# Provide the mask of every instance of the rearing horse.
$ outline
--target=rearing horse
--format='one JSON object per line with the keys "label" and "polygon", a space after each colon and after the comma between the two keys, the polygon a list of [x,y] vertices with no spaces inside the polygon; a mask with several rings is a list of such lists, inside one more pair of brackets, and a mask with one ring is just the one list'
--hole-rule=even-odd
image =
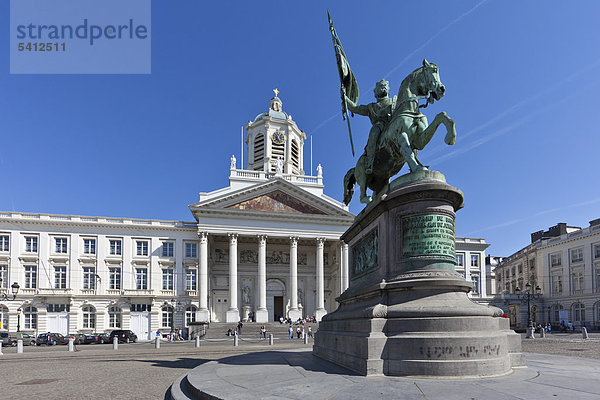
{"label": "rearing horse", "polygon": [[390,121],[380,136],[374,158],[372,174],[366,175],[366,154],[362,155],[357,162],[356,166],[348,171],[344,179],[344,204],[349,204],[354,192],[354,184],[358,184],[361,190],[360,201],[367,204],[373,199],[367,196],[366,189],[370,188],[373,192],[373,198],[377,198],[381,196],[389,183],[389,179],[400,171],[406,161],[410,167],[411,172],[428,169],[417,160],[418,150],[422,150],[430,141],[440,124],[444,124],[447,131],[445,142],[449,145],[454,145],[456,138],[455,122],[444,112],[439,112],[429,126],[426,116],[419,112],[419,99],[427,99],[427,104],[420,107],[425,107],[444,96],[445,88],[440,79],[437,65],[423,59],[423,66],[410,73],[403,81],[399,89],[395,108]]}

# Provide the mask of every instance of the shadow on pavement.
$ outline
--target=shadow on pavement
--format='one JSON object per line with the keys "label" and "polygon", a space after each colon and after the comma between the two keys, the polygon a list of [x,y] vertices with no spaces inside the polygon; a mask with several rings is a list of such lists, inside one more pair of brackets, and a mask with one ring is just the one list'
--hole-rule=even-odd
{"label": "shadow on pavement", "polygon": [[192,369],[207,362],[212,360],[201,359],[195,358],[179,358],[176,360],[149,360],[145,359],[129,360],[118,359],[106,360],[97,360],[97,362],[106,362],[110,363],[119,362],[132,362],[152,363],[152,366],[164,368]]}

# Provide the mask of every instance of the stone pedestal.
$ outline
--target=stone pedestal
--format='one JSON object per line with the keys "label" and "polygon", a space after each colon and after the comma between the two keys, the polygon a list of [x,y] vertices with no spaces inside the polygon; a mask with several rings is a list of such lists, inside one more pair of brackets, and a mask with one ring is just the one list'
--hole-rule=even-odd
{"label": "stone pedestal", "polygon": [[302,318],[302,312],[298,309],[290,309],[288,312],[288,316],[292,321],[293,322],[297,321],[297,320]]}
{"label": "stone pedestal", "polygon": [[224,322],[231,323],[236,323],[240,321],[239,309],[231,309],[226,312],[226,321]]}
{"label": "stone pedestal", "polygon": [[208,309],[201,309],[197,311],[197,319],[195,319],[199,322],[209,322],[210,320],[210,313]]}
{"label": "stone pedestal", "polygon": [[245,322],[251,322],[249,316],[251,309],[251,307],[247,305],[246,305],[242,307],[242,321]]}
{"label": "stone pedestal", "polygon": [[509,330],[508,320],[501,317],[502,313],[500,309],[475,303],[466,296],[473,286],[455,271],[454,230],[455,212],[462,207],[463,196],[461,191],[447,184],[443,175],[434,171],[421,171],[402,176],[391,183],[388,194],[368,205],[342,237],[350,248],[349,266],[350,286],[337,300],[340,304],[338,309],[324,317],[315,336],[313,354],[365,375],[471,377],[494,376],[510,373],[512,367],[523,365],[524,360],[520,352],[520,336]]}

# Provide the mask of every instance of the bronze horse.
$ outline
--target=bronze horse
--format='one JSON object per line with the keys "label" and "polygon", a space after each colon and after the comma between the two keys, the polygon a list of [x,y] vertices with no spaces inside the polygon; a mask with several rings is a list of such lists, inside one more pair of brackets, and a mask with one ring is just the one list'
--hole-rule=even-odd
{"label": "bronze horse", "polygon": [[[444,112],[439,112],[429,126],[426,116],[419,112],[419,99],[428,99],[425,107],[444,96],[445,88],[440,79],[437,65],[423,59],[423,66],[410,73],[403,81],[399,89],[395,108],[392,113],[390,121],[381,135],[378,142],[372,169],[373,174],[366,174],[366,158],[365,153],[360,157],[355,167],[349,170],[344,179],[344,203],[349,204],[354,192],[354,185],[359,184],[361,191],[360,202],[367,203],[379,197],[385,192],[390,178],[399,172],[405,163],[408,163],[411,172],[428,169],[417,160],[418,150],[422,150],[430,141],[440,124],[444,124],[447,131],[445,142],[449,145],[454,145],[456,137],[455,122]],[[366,192],[367,187],[373,191],[373,196],[369,197]]]}

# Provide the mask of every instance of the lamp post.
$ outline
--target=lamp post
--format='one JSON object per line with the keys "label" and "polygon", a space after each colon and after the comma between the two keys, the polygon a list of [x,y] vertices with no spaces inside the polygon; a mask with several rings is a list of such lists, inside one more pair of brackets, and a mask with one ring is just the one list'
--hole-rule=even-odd
{"label": "lamp post", "polygon": [[525,286],[526,289],[523,292],[518,286],[515,290],[518,296],[522,303],[527,302],[527,309],[528,329],[527,333],[526,338],[531,338],[533,333],[533,322],[531,318],[531,309],[530,305],[531,299],[538,299],[541,294],[541,289],[538,284],[535,288],[535,293],[532,293],[532,285],[528,282]]}
{"label": "lamp post", "polygon": [[21,310],[22,312],[21,308],[18,308],[17,311],[17,332],[20,332],[20,320]]}
{"label": "lamp post", "polygon": [[[5,293],[1,293],[1,299],[4,301],[14,301],[18,292],[20,288],[19,283],[15,282],[11,285],[12,299]],[[0,278],[0,288],[2,285],[2,278]]]}

